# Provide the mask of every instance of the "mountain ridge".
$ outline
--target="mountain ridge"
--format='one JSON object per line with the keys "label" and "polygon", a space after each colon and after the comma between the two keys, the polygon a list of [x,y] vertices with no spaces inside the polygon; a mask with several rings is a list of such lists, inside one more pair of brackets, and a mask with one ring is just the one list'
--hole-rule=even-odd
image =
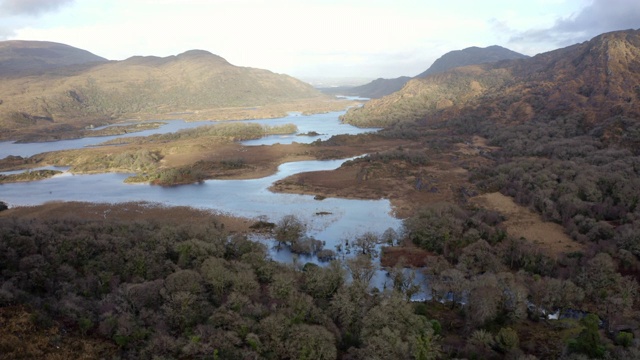
{"label": "mountain ridge", "polygon": [[494,45],[483,48],[474,46],[459,50],[449,51],[436,60],[427,70],[419,74],[414,78],[420,78],[428,76],[432,74],[444,72],[450,69],[464,66],[495,62],[505,60],[524,59],[530,57],[497,45]]}
{"label": "mountain ridge", "polygon": [[380,78],[364,85],[359,86],[346,89],[326,89],[325,91],[329,93],[335,93],[340,92],[344,95],[358,96],[376,99],[391,94],[402,89],[403,86],[412,79],[425,77],[434,74],[444,72],[450,69],[463,66],[480,64],[508,60],[529,58],[527,56],[497,45],[493,45],[484,48],[478,47],[469,47],[464,49],[449,51],[436,60],[428,69],[414,77],[402,77],[390,79],[384,79]]}
{"label": "mountain ridge", "polygon": [[[158,119],[162,114],[177,113],[193,113],[225,108],[254,108],[267,105],[315,99],[326,101],[330,99],[308,84],[287,75],[277,74],[267,70],[232,65],[222,57],[203,50],[190,50],[180,54],[165,57],[149,56],[134,56],[121,61],[104,61],[34,70],[21,76],[0,76],[0,128],[9,131],[31,128],[43,127],[60,129],[66,127],[77,128],[99,123],[111,122],[124,118],[149,117]],[[20,93],[13,89],[24,89]]]}
{"label": "mountain ridge", "polygon": [[97,63],[103,63],[109,61],[88,51],[60,43],[44,41],[9,40],[7,41],[0,41],[0,76],[13,75],[18,75],[30,73],[40,73],[46,70],[74,65]]}
{"label": "mountain ridge", "polygon": [[602,34],[582,43],[540,54],[530,58],[510,60],[458,68],[423,78],[413,79],[399,92],[369,102],[362,108],[350,110],[342,119],[347,122],[364,126],[382,126],[406,120],[437,122],[460,116],[480,116],[498,121],[515,123],[542,117],[555,117],[582,112],[587,124],[593,126],[600,121],[615,116],[627,116],[639,118],[640,84],[640,30],[627,30]]}

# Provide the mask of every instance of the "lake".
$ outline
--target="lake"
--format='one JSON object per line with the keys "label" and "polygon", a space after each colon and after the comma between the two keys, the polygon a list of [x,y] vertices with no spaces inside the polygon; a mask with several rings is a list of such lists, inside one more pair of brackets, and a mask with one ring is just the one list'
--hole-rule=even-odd
{"label": "lake", "polygon": [[[280,144],[289,144],[293,142],[304,143],[310,143],[317,140],[325,140],[334,135],[347,134],[357,134],[376,131],[379,129],[358,128],[348,124],[340,123],[339,116],[345,113],[343,111],[320,114],[304,115],[293,112],[284,118],[248,120],[241,120],[242,122],[255,123],[271,126],[293,123],[298,127],[298,133],[294,134],[269,136],[254,140],[249,140],[242,143],[247,146]],[[158,128],[119,135],[96,137],[89,137],[77,139],[48,142],[30,143],[0,142],[0,160],[10,155],[28,157],[41,153],[62,150],[77,149],[89,146],[95,146],[103,142],[114,139],[170,133],[185,129],[196,128],[202,126],[224,123],[231,121],[195,121],[189,122],[182,120],[166,120],[164,125]],[[319,136],[299,136],[313,131],[317,132]],[[109,126],[116,126],[125,124],[115,124]]]}
{"label": "lake", "polygon": [[[282,164],[276,173],[268,177],[246,180],[207,180],[202,183],[169,187],[152,186],[145,184],[126,184],[123,180],[132,174],[109,173],[86,175],[76,175],[66,172],[49,179],[33,182],[0,184],[0,200],[12,206],[36,205],[51,201],[75,201],[117,203],[135,201],[142,201],[172,206],[189,206],[252,219],[264,219],[277,223],[283,216],[293,214],[308,225],[308,235],[325,242],[325,249],[335,250],[337,245],[347,239],[352,239],[368,231],[381,234],[389,228],[400,231],[402,221],[393,216],[391,204],[388,199],[364,200],[330,198],[320,201],[309,195],[283,194],[270,192],[268,188],[276,181],[300,172],[330,170],[338,168],[346,159],[324,161],[302,161]],[[246,142],[247,146],[297,142],[309,142],[340,134],[353,134],[375,131],[375,129],[361,129],[340,123],[338,118],[343,112],[308,115],[295,114],[279,119],[254,120],[248,121],[269,125],[292,123],[296,124],[300,133],[314,131],[324,134],[316,137],[302,136],[272,136]],[[168,122],[162,128],[125,135],[31,144],[0,143],[0,153],[27,156],[40,152],[82,147],[118,137],[147,135],[212,124],[210,122],[186,122],[177,120]],[[278,251],[271,249],[270,254],[274,260],[291,263],[295,257],[286,250]],[[379,271],[373,283],[381,289],[387,280],[385,271]],[[316,257],[300,256],[297,261],[319,263]],[[273,239],[260,239],[273,245]]]}

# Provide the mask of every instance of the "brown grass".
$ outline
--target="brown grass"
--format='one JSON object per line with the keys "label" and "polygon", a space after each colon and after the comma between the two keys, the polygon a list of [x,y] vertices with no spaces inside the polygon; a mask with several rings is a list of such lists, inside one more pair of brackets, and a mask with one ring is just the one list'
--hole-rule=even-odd
{"label": "brown grass", "polygon": [[399,263],[405,266],[410,267],[422,268],[427,266],[427,258],[434,255],[434,254],[417,247],[412,242],[408,242],[402,246],[383,247],[381,254],[380,261],[381,266],[389,268],[394,266]]}
{"label": "brown grass", "polygon": [[480,195],[471,199],[472,203],[487,209],[497,211],[504,215],[507,219],[503,224],[509,235],[518,237],[522,237],[540,246],[549,256],[556,257],[563,253],[578,251],[583,251],[583,245],[573,240],[567,235],[559,224],[543,221],[539,215],[528,209],[515,203],[513,199],[498,192]]}
{"label": "brown grass", "polygon": [[156,221],[168,224],[192,224],[213,223],[224,224],[225,229],[230,232],[248,232],[250,227],[254,220],[231,216],[210,211],[181,206],[175,207],[167,207],[157,204],[142,202],[135,202],[114,204],[74,202],[51,202],[36,206],[15,207],[5,211],[0,212],[0,217],[51,219],[70,218],[93,220],[101,220],[106,219],[122,221]]}
{"label": "brown grass", "polygon": [[[475,189],[474,185],[469,182],[467,169],[489,160],[476,155],[437,151],[424,148],[424,143],[406,140],[388,139],[369,139],[365,145],[349,144],[338,148],[346,154],[357,153],[357,148],[362,153],[372,153],[395,149],[401,147],[407,150],[427,151],[429,163],[424,165],[413,165],[404,161],[396,160],[388,161],[360,162],[344,165],[337,170],[300,173],[276,182],[270,190],[289,193],[300,193],[330,197],[369,199],[388,198],[391,202],[396,216],[400,218],[410,217],[418,208],[430,203],[447,201],[456,203],[460,188]],[[416,189],[416,178],[421,178],[423,182],[429,184],[428,188]]]}

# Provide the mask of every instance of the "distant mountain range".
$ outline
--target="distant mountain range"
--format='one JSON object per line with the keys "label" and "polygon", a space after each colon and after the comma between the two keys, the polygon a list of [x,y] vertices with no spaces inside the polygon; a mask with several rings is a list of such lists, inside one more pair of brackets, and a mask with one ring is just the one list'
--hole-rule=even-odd
{"label": "distant mountain range", "polygon": [[454,118],[471,117],[494,120],[501,123],[517,123],[533,119],[554,118],[579,114],[583,119],[585,126],[595,126],[613,118],[627,117],[640,120],[640,30],[628,30],[603,34],[586,42],[527,58],[454,68],[444,72],[410,80],[402,90],[379,99],[372,100],[359,109],[351,109],[344,117],[344,121],[362,126],[383,126],[402,121],[436,122]]}
{"label": "distant mountain range", "polygon": [[58,43],[41,41],[23,41],[13,40],[13,41],[0,41],[0,76],[5,76],[9,75],[18,76],[28,73],[40,73],[49,69],[73,65],[92,63],[103,63],[108,61],[108,60],[84,50],[67,45]]}
{"label": "distant mountain range", "polygon": [[138,117],[142,114],[160,114],[190,112],[231,107],[250,108],[309,99],[328,98],[312,86],[287,75],[276,74],[267,70],[234,66],[221,57],[202,50],[194,50],[170,57],[137,56],[121,61],[109,61],[83,50],[65,45],[46,42],[0,41],[0,131],[52,125],[59,131],[62,123],[72,127],[85,126],[97,120],[109,122],[115,119]]}
{"label": "distant mountain range", "polygon": [[[413,78],[421,78],[433,74],[441,73],[453,68],[464,66],[494,62],[506,60],[527,58],[527,56],[499,46],[495,45],[484,48],[476,47],[471,47],[460,50],[451,51],[438,58],[428,69]],[[324,93],[363,97],[373,99],[385,96],[400,90],[412,77],[403,76],[398,78],[388,79],[379,78],[367,84],[354,87],[327,88],[321,89]]]}
{"label": "distant mountain range", "polygon": [[444,72],[457,67],[497,62],[504,60],[522,59],[530,57],[500,46],[495,45],[483,48],[477,47],[471,47],[460,50],[450,51],[439,58],[425,71],[415,77],[422,78],[430,75]]}

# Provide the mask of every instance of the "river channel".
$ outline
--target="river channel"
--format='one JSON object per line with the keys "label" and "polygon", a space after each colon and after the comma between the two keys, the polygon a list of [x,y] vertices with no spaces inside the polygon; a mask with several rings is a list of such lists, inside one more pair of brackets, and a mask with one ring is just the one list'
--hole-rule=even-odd
{"label": "river channel", "polygon": [[[281,164],[276,173],[265,178],[246,180],[208,180],[198,184],[164,187],[123,183],[130,174],[109,173],[86,175],[76,175],[66,172],[46,180],[0,185],[0,200],[12,206],[27,206],[41,204],[52,201],[77,201],[103,203],[118,203],[141,201],[169,206],[189,206],[252,219],[265,219],[272,222],[278,222],[283,216],[293,214],[308,225],[308,235],[325,242],[325,248],[335,250],[338,244],[367,232],[381,234],[389,228],[399,231],[402,221],[393,216],[391,205],[387,199],[363,200],[332,198],[315,201],[314,196],[274,193],[267,189],[276,181],[296,173],[337,169],[346,159],[325,161],[304,161]],[[292,114],[284,118],[248,121],[269,125],[292,123],[296,124],[300,133],[316,132],[323,135],[313,136],[272,136],[245,142],[247,146],[297,142],[310,142],[339,134],[354,134],[373,131],[375,129],[361,129],[340,123],[339,118],[343,111],[323,114],[309,115]],[[209,124],[212,122],[187,122],[175,120],[158,129],[124,135],[31,144],[0,143],[0,156],[14,155],[29,156],[41,152],[83,147],[119,137],[134,136],[144,136],[157,133],[165,133]],[[274,260],[291,263],[295,257],[286,251],[271,250],[270,254]],[[300,256],[297,261],[319,263],[316,257]],[[374,282],[381,285],[385,282],[384,275],[381,271]]]}

